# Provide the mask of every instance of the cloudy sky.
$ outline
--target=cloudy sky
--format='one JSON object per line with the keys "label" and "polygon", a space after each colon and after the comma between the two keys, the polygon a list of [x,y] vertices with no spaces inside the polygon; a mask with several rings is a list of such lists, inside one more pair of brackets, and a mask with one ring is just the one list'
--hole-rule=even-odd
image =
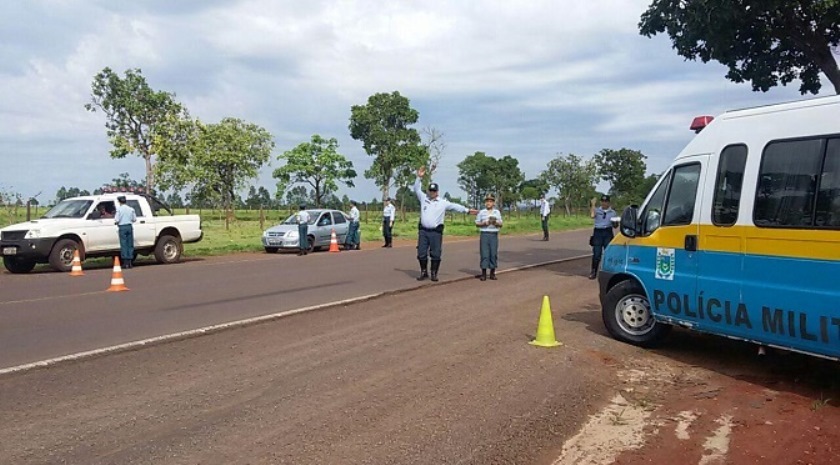
{"label": "cloudy sky", "polygon": [[[693,134],[687,127],[694,115],[717,114],[731,108],[798,99],[797,85],[754,94],[748,84],[730,84],[721,65],[687,62],[674,54],[667,37],[643,38],[637,31],[638,18],[651,0],[414,1],[312,0],[301,1],[235,0],[155,0],[128,2],[105,0],[30,0],[3,3],[0,27],[0,188],[49,201],[61,185],[93,190],[125,171],[140,180],[144,174],[142,159],[110,160],[102,113],[85,112],[93,76],[107,66],[122,74],[126,68],[140,68],[153,88],[173,92],[194,116],[211,123],[229,115],[260,124],[276,137],[276,156],[317,134],[339,139],[341,152],[363,173],[372,160],[347,131],[351,105],[364,103],[373,93],[399,90],[421,114],[418,128],[433,127],[445,133],[446,151],[436,179],[445,191],[458,195],[456,163],[478,150],[494,156],[516,155],[527,177],[536,176],[557,153],[574,153],[587,158],[603,148],[634,148],[647,154],[649,172],[661,172]],[[377,194],[373,182],[360,177],[350,197],[368,201]],[[256,183],[275,191],[269,166]]]}

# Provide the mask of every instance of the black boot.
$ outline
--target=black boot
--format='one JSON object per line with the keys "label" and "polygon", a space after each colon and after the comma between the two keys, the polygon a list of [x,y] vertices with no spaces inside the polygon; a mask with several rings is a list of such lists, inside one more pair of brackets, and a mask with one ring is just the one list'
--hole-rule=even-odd
{"label": "black boot", "polygon": [[431,263],[431,281],[436,282],[438,281],[438,272],[440,265],[440,260],[432,260]]}
{"label": "black boot", "polygon": [[489,278],[491,280],[497,280],[496,273],[495,274],[496,270],[491,268]]}
{"label": "black boot", "polygon": [[487,277],[487,270],[483,268],[481,271],[481,274],[479,278],[482,281],[486,281]]}
{"label": "black boot", "polygon": [[422,281],[428,278],[429,277],[427,269],[428,269],[428,264],[427,260],[420,260],[418,259],[420,266],[421,271],[421,275],[417,278],[418,281]]}

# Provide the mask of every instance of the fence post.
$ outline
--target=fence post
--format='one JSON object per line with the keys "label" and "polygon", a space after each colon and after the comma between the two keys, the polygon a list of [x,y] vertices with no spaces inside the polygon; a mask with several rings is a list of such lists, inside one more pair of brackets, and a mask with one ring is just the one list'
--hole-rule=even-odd
{"label": "fence post", "polygon": [[260,206],[259,215],[260,226],[260,230],[264,230],[265,228],[265,213],[263,208],[261,204]]}

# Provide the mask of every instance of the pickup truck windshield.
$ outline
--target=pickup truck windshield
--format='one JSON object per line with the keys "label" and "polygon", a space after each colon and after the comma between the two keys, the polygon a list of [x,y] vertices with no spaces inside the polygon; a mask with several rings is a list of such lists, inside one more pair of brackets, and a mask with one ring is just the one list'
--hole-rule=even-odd
{"label": "pickup truck windshield", "polygon": [[[282,224],[287,225],[297,225],[297,214],[293,214],[285,220]],[[310,221],[306,224],[313,225],[318,219],[320,215],[313,211],[307,211],[310,216]]]}
{"label": "pickup truck windshield", "polygon": [[82,218],[87,212],[92,204],[92,200],[65,200],[60,202],[43,215],[42,218]]}

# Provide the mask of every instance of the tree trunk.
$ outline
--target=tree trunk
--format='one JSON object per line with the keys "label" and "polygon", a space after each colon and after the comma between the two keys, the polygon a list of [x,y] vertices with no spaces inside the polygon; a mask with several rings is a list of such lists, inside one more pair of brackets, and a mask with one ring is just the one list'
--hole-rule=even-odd
{"label": "tree trunk", "polygon": [[150,154],[144,154],[144,157],[146,169],[146,193],[150,195],[152,194],[153,184],[153,167],[151,157],[153,156]]}
{"label": "tree trunk", "polygon": [[819,67],[833,85],[836,94],[840,95],[840,69],[829,47],[825,52],[821,54],[819,62]]}

